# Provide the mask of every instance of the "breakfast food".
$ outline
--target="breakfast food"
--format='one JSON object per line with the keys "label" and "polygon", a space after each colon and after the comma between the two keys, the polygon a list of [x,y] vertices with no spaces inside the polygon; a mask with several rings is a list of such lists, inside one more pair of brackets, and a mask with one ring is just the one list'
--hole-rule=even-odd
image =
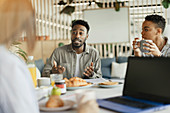
{"label": "breakfast food", "polygon": [[92,83],[87,83],[86,81],[81,78],[77,77],[73,77],[68,80],[67,78],[64,78],[65,82],[67,87],[73,87],[86,86],[91,84]]}
{"label": "breakfast food", "polygon": [[64,102],[63,101],[60,97],[61,96],[55,95],[51,95],[49,99],[46,104],[46,107],[51,108],[55,108],[64,106]]}
{"label": "breakfast food", "polygon": [[118,85],[118,82],[102,82],[104,83],[99,83],[99,85]]}

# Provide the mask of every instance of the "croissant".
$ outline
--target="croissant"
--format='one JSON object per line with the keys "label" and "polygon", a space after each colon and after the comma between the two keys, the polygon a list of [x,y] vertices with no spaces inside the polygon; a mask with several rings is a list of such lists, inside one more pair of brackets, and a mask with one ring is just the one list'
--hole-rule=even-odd
{"label": "croissant", "polygon": [[84,80],[81,78],[77,77],[73,77],[68,80],[67,78],[64,78],[65,82],[67,87],[74,87],[85,86],[89,84]]}

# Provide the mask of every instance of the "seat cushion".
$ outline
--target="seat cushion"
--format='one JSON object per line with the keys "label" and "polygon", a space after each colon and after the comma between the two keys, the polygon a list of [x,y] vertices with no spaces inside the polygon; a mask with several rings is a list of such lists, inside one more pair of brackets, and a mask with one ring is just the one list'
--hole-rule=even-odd
{"label": "seat cushion", "polygon": [[40,60],[35,60],[35,64],[36,66],[39,70],[42,75],[42,73],[44,67],[44,63],[43,59],[38,59]]}
{"label": "seat cushion", "polygon": [[101,61],[101,66],[102,76],[105,78],[111,78],[111,68],[112,62],[116,62],[116,59],[114,58],[102,58]]}
{"label": "seat cushion", "polygon": [[117,63],[124,63],[128,61],[128,57],[125,57],[121,56],[123,57],[119,56],[117,59]]}
{"label": "seat cushion", "polygon": [[112,78],[125,78],[126,71],[127,67],[127,62],[123,63],[120,63],[112,62],[111,75]]}

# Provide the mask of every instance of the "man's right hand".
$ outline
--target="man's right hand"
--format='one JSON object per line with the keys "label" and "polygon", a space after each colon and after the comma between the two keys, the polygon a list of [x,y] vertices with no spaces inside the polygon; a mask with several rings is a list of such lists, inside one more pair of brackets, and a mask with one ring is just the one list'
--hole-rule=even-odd
{"label": "man's right hand", "polygon": [[65,68],[59,65],[58,67],[55,61],[53,61],[53,65],[54,64],[52,68],[52,73],[55,74],[62,74],[65,70]]}
{"label": "man's right hand", "polygon": [[135,38],[132,45],[133,46],[134,54],[135,56],[139,56],[140,57],[141,56],[141,52],[139,48],[140,47],[140,43],[138,42],[139,38]]}

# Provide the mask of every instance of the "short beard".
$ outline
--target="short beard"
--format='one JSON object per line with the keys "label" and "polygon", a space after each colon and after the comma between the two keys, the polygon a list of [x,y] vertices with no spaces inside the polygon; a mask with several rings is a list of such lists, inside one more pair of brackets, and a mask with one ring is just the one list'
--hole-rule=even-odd
{"label": "short beard", "polygon": [[85,44],[85,41],[84,43],[78,46],[77,46],[72,43],[72,47],[75,48],[79,48]]}
{"label": "short beard", "polygon": [[87,39],[85,39],[83,44],[78,45],[74,45],[72,41],[72,47],[75,48],[79,48],[85,44],[86,40]]}

